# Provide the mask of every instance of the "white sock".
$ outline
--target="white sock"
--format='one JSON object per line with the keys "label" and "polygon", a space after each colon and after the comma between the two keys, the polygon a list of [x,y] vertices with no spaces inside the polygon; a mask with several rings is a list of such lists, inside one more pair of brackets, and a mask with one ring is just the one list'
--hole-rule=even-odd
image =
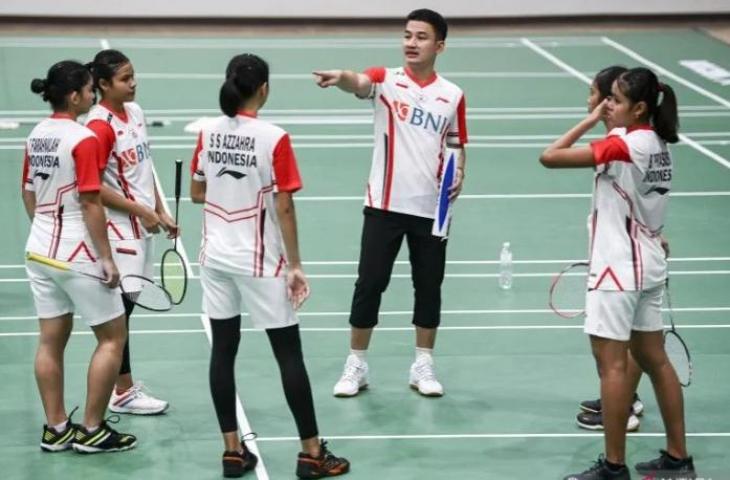
{"label": "white sock", "polygon": [[98,426],[90,427],[86,428],[86,431],[90,434],[92,434],[97,431],[100,427],[100,425],[96,425]]}
{"label": "white sock", "polygon": [[349,354],[356,356],[359,361],[362,362],[366,362],[366,356],[367,350],[359,350],[351,349]]}
{"label": "white sock", "polygon": [[66,419],[66,420],[56,425],[52,426],[53,429],[58,433],[59,433],[65,430],[68,424],[68,419]]}
{"label": "white sock", "polygon": [[433,349],[416,347],[415,352],[416,350],[416,361],[417,361],[421,359],[425,359],[432,360],[432,355]]}

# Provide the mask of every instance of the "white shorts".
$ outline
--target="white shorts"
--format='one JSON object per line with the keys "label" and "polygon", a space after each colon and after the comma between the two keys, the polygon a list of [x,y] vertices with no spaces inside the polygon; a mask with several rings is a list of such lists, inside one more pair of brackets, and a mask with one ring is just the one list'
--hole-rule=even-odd
{"label": "white shorts", "polygon": [[203,266],[201,270],[201,283],[203,290],[203,311],[212,319],[227,319],[240,314],[243,307],[249,314],[255,328],[270,329],[287,327],[298,323],[298,319],[287,297],[287,287],[285,277],[254,277],[229,273]]}
{"label": "white shorts", "polygon": [[645,291],[619,291],[593,290],[586,293],[586,316],[584,326],[585,333],[599,337],[623,341],[630,340],[632,330],[650,332],[664,330],[661,309],[665,286],[661,285]]}
{"label": "white shorts", "polygon": [[119,289],[109,289],[97,280],[71,272],[63,271],[34,262],[26,262],[26,271],[30,281],[30,285],[37,314],[40,319],[53,318],[69,313],[77,313],[82,316],[86,324],[91,327],[99,325],[114,319],[124,314],[124,308]]}
{"label": "white shorts", "polygon": [[[122,278],[126,275],[140,275],[152,279],[154,274],[154,237],[151,236],[146,238],[126,240],[110,240],[113,258]],[[136,291],[142,288],[129,288],[127,282],[124,287],[131,291]]]}

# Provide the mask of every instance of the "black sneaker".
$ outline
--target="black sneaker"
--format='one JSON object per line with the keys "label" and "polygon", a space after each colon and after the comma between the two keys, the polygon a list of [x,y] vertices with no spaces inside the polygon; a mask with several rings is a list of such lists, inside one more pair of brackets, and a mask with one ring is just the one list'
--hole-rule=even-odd
{"label": "black sneaker", "polygon": [[607,464],[603,455],[601,455],[591,468],[581,473],[574,474],[564,477],[564,480],[630,480],[630,473],[628,469],[625,465],[615,471],[608,468]]}
{"label": "black sneaker", "polygon": [[242,452],[234,451],[224,451],[222,460],[223,472],[223,476],[227,478],[235,478],[242,477],[245,473],[254,469],[258,462],[258,457],[249,450],[245,445],[242,438],[241,443]]}
{"label": "black sneaker", "polygon": [[[600,398],[595,400],[587,400],[580,403],[580,409],[585,412],[594,413],[601,413],[602,409],[601,402]],[[638,394],[634,394],[632,405],[633,412],[636,416],[640,416],[643,414],[644,406],[643,402],[639,398]]]}
{"label": "black sneaker", "polygon": [[72,423],[71,418],[78,408],[76,406],[68,416],[66,428],[62,432],[57,432],[54,428],[44,424],[43,429],[43,433],[40,445],[41,450],[47,452],[55,452],[64,451],[72,448],[72,446],[78,425]]}
{"label": "black sneaker", "polygon": [[696,474],[693,463],[693,458],[689,457],[684,459],[674,459],[664,450],[660,450],[660,457],[646,462],[638,463],[634,466],[638,473],[655,478],[678,480],[695,480]]}
{"label": "black sneaker", "polygon": [[[602,413],[581,412],[576,415],[576,422],[579,427],[584,429],[596,431],[604,430]],[[628,416],[626,431],[631,432],[638,430],[640,425],[640,421],[638,417],[632,413]]]}
{"label": "black sneaker", "polygon": [[350,462],[346,459],[341,457],[337,457],[327,449],[327,442],[320,440],[320,456],[315,458],[305,453],[299,452],[296,472],[297,477],[301,479],[317,479],[342,475],[350,471]]}
{"label": "black sneaker", "polygon": [[137,443],[136,437],[130,434],[120,433],[109,426],[107,422],[112,423],[118,423],[120,417],[113,415],[100,424],[97,430],[90,432],[82,425],[77,426],[73,448],[77,453],[90,454],[94,453],[126,451],[135,447]]}

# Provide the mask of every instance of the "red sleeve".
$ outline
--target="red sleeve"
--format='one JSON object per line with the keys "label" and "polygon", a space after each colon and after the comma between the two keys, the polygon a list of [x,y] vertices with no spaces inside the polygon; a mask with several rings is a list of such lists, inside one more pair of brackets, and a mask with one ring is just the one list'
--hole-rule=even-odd
{"label": "red sleeve", "polygon": [[631,162],[628,146],[622,138],[618,136],[609,136],[609,137],[596,141],[590,143],[596,165],[606,164],[612,161],[618,161]]}
{"label": "red sleeve", "polygon": [[100,171],[98,167],[99,163],[99,143],[96,137],[92,136],[84,139],[76,145],[72,151],[72,155],[74,159],[76,172],[77,184],[78,193],[100,191]]}
{"label": "red sleeve", "polygon": [[386,75],[386,69],[383,67],[373,67],[366,69],[363,73],[369,78],[372,83],[383,83]]}
{"label": "red sleeve", "polygon": [[24,152],[22,176],[21,185],[21,189],[24,190],[33,191],[33,182],[30,176],[29,159],[27,151],[27,146]]}
{"label": "red sleeve", "polygon": [[295,156],[291,144],[290,138],[288,134],[284,134],[278,142],[273,152],[273,167],[277,185],[277,191],[282,192],[296,192],[302,188],[302,181],[298,169]]}
{"label": "red sleeve", "polygon": [[191,171],[191,176],[195,177],[196,175],[201,176],[205,174],[199,170],[198,164],[199,160],[199,156],[202,150],[202,130],[198,136],[196,147],[193,154],[191,162],[190,173]]}
{"label": "red sleeve", "polygon": [[99,119],[93,120],[86,126],[95,133],[98,141],[99,157],[99,168],[101,172],[106,168],[107,162],[116,141],[116,137],[114,131],[109,123]]}
{"label": "red sleeve", "polygon": [[467,143],[468,139],[466,119],[466,106],[465,95],[462,94],[461,98],[457,107],[457,119],[459,138],[461,144],[463,145]]}

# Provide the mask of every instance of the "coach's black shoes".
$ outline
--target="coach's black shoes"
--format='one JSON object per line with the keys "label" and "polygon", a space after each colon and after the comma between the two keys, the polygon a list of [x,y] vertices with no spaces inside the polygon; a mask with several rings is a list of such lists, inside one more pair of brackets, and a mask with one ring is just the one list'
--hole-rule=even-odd
{"label": "coach's black shoes", "polygon": [[222,458],[223,476],[227,478],[235,478],[242,477],[245,473],[254,469],[258,462],[258,457],[247,449],[247,448],[242,440],[241,445],[242,451],[225,451]]}
{"label": "coach's black shoes", "polygon": [[617,468],[612,468],[605,459],[603,455],[601,455],[591,468],[581,473],[574,474],[564,477],[564,480],[630,480],[631,477],[628,468],[624,465],[622,465]]}
{"label": "coach's black shoes", "polygon": [[[601,413],[602,409],[601,400],[597,399],[595,400],[587,400],[580,403],[580,408],[583,412],[594,413]],[[640,398],[635,392],[632,403],[632,407],[634,415],[639,416],[643,415],[644,405]]]}
{"label": "coach's black shoes", "polygon": [[341,457],[337,457],[327,449],[327,442],[320,440],[320,456],[314,457],[305,453],[299,453],[296,471],[297,477],[301,479],[317,479],[342,475],[350,471],[350,462],[346,459]]}
{"label": "coach's black shoes", "polygon": [[120,420],[118,416],[111,416],[105,421],[103,421],[97,429],[91,432],[81,425],[77,426],[73,448],[78,453],[88,454],[108,452],[119,452],[129,450],[135,447],[137,443],[136,437],[130,434],[120,433],[109,426],[107,422],[116,423]]}
{"label": "coach's black shoes", "polygon": [[71,422],[71,417],[79,407],[75,407],[68,416],[67,423],[65,429],[59,432],[52,427],[44,424],[42,437],[40,445],[41,450],[47,452],[57,452],[67,450],[71,448],[73,443],[78,425]]}
{"label": "coach's black shoes", "polygon": [[693,458],[678,459],[673,457],[665,450],[660,450],[660,456],[647,462],[637,463],[635,466],[636,471],[642,475],[653,478],[661,479],[684,480],[695,480],[696,474],[693,463]]}

